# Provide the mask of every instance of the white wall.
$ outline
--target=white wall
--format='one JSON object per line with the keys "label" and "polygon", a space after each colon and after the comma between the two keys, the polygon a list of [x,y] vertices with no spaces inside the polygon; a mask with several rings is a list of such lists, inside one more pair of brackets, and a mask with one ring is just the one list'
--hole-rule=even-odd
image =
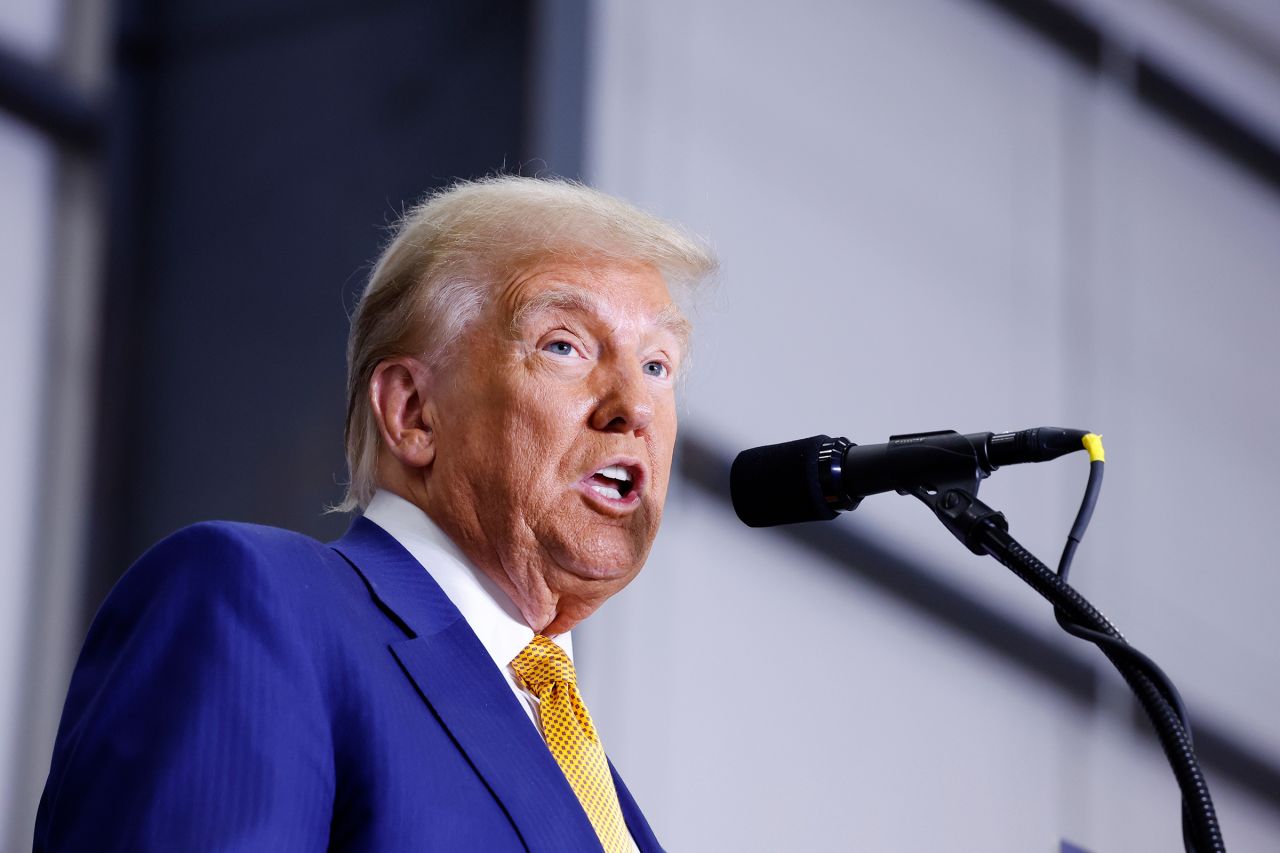
{"label": "white wall", "polygon": [[0,823],[19,785],[19,735],[28,665],[32,652],[27,642],[29,604],[33,582],[43,399],[40,365],[44,363],[52,200],[51,193],[53,158],[43,140],[0,113],[0,229],[0,379],[0,447],[5,448],[5,488],[0,491]]}
{"label": "white wall", "polygon": [[[100,252],[100,177],[92,157],[60,149],[55,140],[0,112],[0,360],[0,447],[6,448],[5,488],[0,495],[0,850],[29,850],[36,808],[43,785],[72,662],[82,637],[67,628],[78,624],[83,570],[90,440],[94,423]],[[0,6],[0,41],[10,51],[94,97],[103,83],[108,9],[105,0],[11,0]]]}
{"label": "white wall", "polygon": [[[1269,568],[1268,487],[1280,469],[1268,441],[1280,419],[1272,375],[1280,350],[1272,329],[1280,314],[1280,197],[1146,113],[1108,82],[1089,77],[983,4],[949,2],[609,3],[597,4],[589,145],[592,181],[710,236],[725,262],[724,289],[699,319],[697,366],[682,427],[733,449],[825,432],[874,443],[893,433],[945,428],[971,431],[1055,424],[1095,429],[1107,436],[1108,480],[1074,579],[1138,646],[1163,663],[1196,711],[1280,759],[1279,633],[1270,612],[1280,580]],[[1179,849],[1177,790],[1152,742],[1125,723],[1123,687],[1092,714],[767,533],[748,530],[687,487],[677,495],[646,575],[582,632],[583,671],[613,754],[671,849],[1050,850],[1063,835],[1098,851]],[[1059,636],[1047,606],[995,563],[967,555],[920,505],[893,495],[866,501],[856,518],[1046,635]],[[1083,456],[998,473],[982,490],[1034,552],[1055,559],[1084,485]],[[1280,813],[1211,777],[1231,849],[1267,849],[1280,834]]]}
{"label": "white wall", "polygon": [[[0,413],[0,447],[7,448],[6,487],[0,495],[0,839],[5,838],[4,823],[19,786],[19,729],[23,712],[22,687],[28,675],[28,604],[32,584],[36,503],[31,499],[37,487],[38,441],[42,400],[39,366],[44,353],[52,209],[53,151],[39,135],[0,113],[0,275],[0,398],[6,402]],[[58,3],[18,0],[0,5],[0,40],[9,48],[36,59],[52,57],[58,41]]]}
{"label": "white wall", "polygon": [[[43,138],[6,115],[0,114],[0,255],[0,401],[0,447],[6,448],[5,489],[0,492],[0,839],[4,838],[5,815],[17,789],[18,733],[28,658],[27,620],[34,556],[38,452],[42,397],[39,367],[43,361],[52,228],[53,151]],[[23,55],[38,59],[52,56],[57,45],[59,3],[17,0],[0,5],[0,42]]]}
{"label": "white wall", "polygon": [[24,55],[36,60],[48,60],[55,56],[60,41],[61,13],[61,3],[36,0],[9,0],[0,7],[0,42]]}

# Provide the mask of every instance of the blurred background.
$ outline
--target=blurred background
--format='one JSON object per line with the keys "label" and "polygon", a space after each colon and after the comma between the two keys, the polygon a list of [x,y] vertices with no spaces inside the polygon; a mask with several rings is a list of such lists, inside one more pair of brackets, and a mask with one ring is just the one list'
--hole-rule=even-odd
{"label": "blurred background", "polygon": [[[724,260],[720,286],[703,301],[666,524],[642,577],[576,633],[584,689],[613,757],[667,848],[677,850],[1055,851],[1061,837],[1099,852],[1180,850],[1177,787],[1125,687],[1098,653],[1057,630],[1049,606],[993,561],[971,556],[915,501],[889,494],[832,523],[758,532],[740,526],[724,498],[726,465],[740,448],[827,432],[866,444],[925,429],[995,430],[1054,424],[1105,434],[1108,480],[1072,580],[1181,687],[1231,850],[1276,850],[1280,833],[1280,626],[1270,503],[1280,422],[1280,8],[1268,0],[795,0],[788,2],[569,0],[5,0],[0,10],[0,433],[10,484],[0,496],[0,846],[26,850],[70,669],[94,610],[124,569],[153,541],[196,519],[231,518],[285,526],[333,539],[347,522],[322,510],[341,496],[346,316],[395,215],[434,186],[499,170],[580,178],[706,235]],[[1082,454],[996,473],[982,492],[1037,555],[1055,561],[1080,499],[1088,467]]]}

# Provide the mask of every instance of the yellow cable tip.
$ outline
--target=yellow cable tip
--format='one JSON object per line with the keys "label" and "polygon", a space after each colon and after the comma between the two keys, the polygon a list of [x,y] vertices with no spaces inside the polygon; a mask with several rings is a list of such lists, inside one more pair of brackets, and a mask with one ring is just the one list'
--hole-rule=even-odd
{"label": "yellow cable tip", "polygon": [[1101,436],[1093,433],[1088,433],[1083,437],[1082,442],[1084,447],[1088,453],[1091,462],[1105,462],[1105,455]]}

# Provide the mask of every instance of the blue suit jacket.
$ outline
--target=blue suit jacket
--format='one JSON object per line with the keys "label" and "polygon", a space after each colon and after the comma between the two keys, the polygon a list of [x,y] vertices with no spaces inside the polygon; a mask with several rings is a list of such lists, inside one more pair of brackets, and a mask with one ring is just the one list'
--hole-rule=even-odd
{"label": "blue suit jacket", "polygon": [[[36,824],[35,851],[548,851],[600,851],[600,845],[579,803],[534,726],[466,621],[414,558],[372,522],[358,518],[344,537],[331,546],[279,529],[228,523],[201,524],[179,532],[150,550],[119,582],[93,621],[71,683]],[[616,771],[614,777],[627,825],[642,852],[661,849]]]}

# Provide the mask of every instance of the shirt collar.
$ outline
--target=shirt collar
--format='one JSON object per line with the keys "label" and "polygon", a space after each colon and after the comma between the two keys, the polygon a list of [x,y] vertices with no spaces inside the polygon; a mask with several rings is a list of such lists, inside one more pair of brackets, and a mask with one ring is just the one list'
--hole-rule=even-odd
{"label": "shirt collar", "polygon": [[[390,492],[379,489],[365,509],[364,516],[396,539],[429,573],[466,620],[499,669],[506,674],[509,664],[531,640],[534,635],[509,597],[490,577],[473,565],[457,545],[417,506]],[[553,638],[572,659],[572,642],[570,632]]]}

